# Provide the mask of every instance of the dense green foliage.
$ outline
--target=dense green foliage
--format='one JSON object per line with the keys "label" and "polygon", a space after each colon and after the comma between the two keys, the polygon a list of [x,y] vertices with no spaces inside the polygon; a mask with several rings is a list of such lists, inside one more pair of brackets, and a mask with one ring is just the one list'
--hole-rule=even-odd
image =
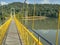
{"label": "dense green foliage", "polygon": [[[34,14],[34,4],[28,4],[28,6],[27,8],[27,4],[24,4],[20,2],[15,2],[7,5],[1,6],[0,7],[0,13],[2,11],[4,16],[9,16],[11,12],[11,8],[15,8],[16,15],[17,14],[19,14],[20,16],[23,15],[24,13],[24,16],[27,11],[28,13],[27,12],[28,16],[33,16]],[[60,7],[60,5],[56,4],[35,4],[35,15],[37,16],[41,16],[54,17],[54,18],[58,17],[59,5]],[[20,14],[21,14],[22,15],[20,15]]]}

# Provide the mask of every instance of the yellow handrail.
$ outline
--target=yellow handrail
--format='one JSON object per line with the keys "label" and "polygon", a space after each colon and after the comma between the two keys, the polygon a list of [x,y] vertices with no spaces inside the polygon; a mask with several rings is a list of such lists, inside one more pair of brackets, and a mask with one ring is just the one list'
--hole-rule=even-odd
{"label": "yellow handrail", "polygon": [[21,21],[20,23],[16,18],[15,16],[14,18],[15,22],[18,29],[18,31],[23,41],[24,45],[44,45],[32,34],[34,33],[31,33],[22,23],[21,25]]}
{"label": "yellow handrail", "polygon": [[3,25],[0,26],[0,45],[2,45],[3,40],[5,36],[7,30],[11,21],[11,17],[10,19],[6,21]]}

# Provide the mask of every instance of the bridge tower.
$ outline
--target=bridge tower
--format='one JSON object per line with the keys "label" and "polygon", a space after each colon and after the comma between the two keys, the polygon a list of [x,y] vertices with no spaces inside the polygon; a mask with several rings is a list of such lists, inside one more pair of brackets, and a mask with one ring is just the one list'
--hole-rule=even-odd
{"label": "bridge tower", "polygon": [[15,16],[15,8],[11,8],[11,17]]}

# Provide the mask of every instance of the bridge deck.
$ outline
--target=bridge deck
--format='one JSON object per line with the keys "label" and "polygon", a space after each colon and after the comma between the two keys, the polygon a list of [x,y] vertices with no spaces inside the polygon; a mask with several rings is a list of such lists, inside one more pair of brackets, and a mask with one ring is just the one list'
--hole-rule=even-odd
{"label": "bridge deck", "polygon": [[13,19],[8,30],[6,40],[4,45],[21,45],[21,39],[20,41],[18,33],[15,23]]}

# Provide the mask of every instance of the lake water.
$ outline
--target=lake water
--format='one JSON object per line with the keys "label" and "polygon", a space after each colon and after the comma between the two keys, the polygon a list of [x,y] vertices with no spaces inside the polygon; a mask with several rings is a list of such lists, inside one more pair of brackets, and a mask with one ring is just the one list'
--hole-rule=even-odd
{"label": "lake water", "polygon": [[[49,19],[41,20],[34,20],[34,31],[38,33],[38,34],[42,36],[54,45],[56,44],[56,34],[58,27],[58,20],[54,18],[47,18]],[[26,20],[28,21],[23,20],[22,22],[30,31],[32,28],[33,20]],[[50,45],[48,43],[41,38],[40,39],[43,44],[44,45]],[[60,42],[60,29],[59,32],[59,41],[57,42]],[[37,37],[37,35],[35,33],[34,35]],[[60,43],[58,44],[59,45],[60,45]],[[21,21],[21,20],[20,19],[20,21]],[[31,30],[31,32],[32,32],[32,31]]]}
{"label": "lake water", "polygon": [[32,28],[33,23],[34,21],[34,29],[39,29],[37,30],[41,29],[45,29],[43,30],[48,29],[57,29],[58,27],[58,20],[54,18],[47,18],[49,19],[39,20],[33,20],[35,21],[31,20],[23,20],[22,23],[27,27]]}
{"label": "lake water", "polygon": [[[54,45],[56,44],[56,34],[57,30],[35,30],[37,33],[41,35],[50,42]],[[46,43],[43,39],[40,39],[43,44],[45,45],[49,44],[48,45],[50,44]],[[59,43],[60,41],[60,29],[59,31]],[[58,44],[60,45],[60,43]]]}

